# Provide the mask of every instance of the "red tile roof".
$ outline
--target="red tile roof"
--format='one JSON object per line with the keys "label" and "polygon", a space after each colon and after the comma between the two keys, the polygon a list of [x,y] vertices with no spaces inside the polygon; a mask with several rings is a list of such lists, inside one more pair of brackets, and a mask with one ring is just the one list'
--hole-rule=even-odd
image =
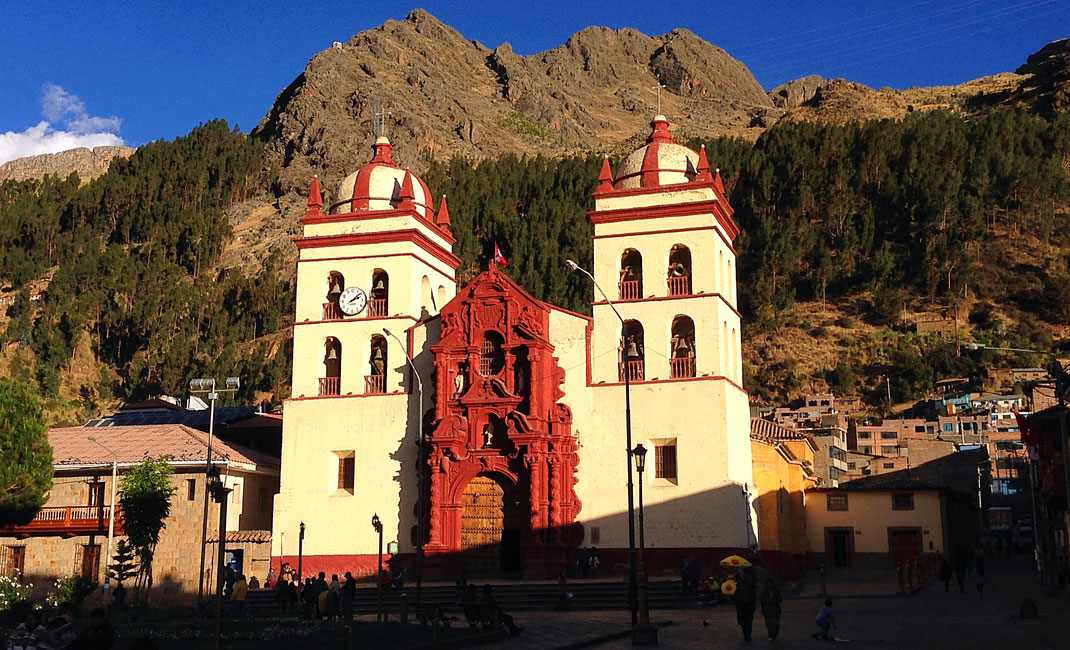
{"label": "red tile roof", "polygon": [[[117,455],[119,464],[136,464],[148,458],[158,458],[165,455],[177,462],[206,461],[208,434],[184,425],[161,424],[153,425],[110,427],[64,427],[49,429],[49,442],[53,446],[54,466],[102,464],[110,464],[114,457],[100,445],[106,447]],[[280,465],[279,459],[223,441],[215,437],[212,446],[213,461],[229,460],[262,468],[277,469]],[[100,444],[88,440],[93,435]]]}

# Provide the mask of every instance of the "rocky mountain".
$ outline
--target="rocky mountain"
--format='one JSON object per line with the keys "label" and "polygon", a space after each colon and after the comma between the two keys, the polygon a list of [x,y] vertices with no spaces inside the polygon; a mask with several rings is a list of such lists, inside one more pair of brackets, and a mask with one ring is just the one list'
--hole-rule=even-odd
{"label": "rocky mountain", "polygon": [[49,174],[64,176],[75,171],[82,180],[94,178],[104,173],[114,158],[119,157],[128,158],[134,152],[133,148],[121,146],[99,146],[94,148],[78,148],[52,154],[45,154],[20,158],[0,165],[0,182],[7,180],[25,180],[31,178],[40,178]]}
{"label": "rocky mountain", "polygon": [[282,169],[282,189],[305,189],[312,175],[319,174],[329,188],[366,159],[373,137],[373,98],[380,99],[386,111],[386,133],[395,143],[395,154],[403,164],[418,167],[423,157],[447,158],[458,155],[480,158],[511,152],[554,154],[586,150],[626,151],[646,135],[650,118],[659,110],[655,84],[662,83],[661,110],[674,122],[677,135],[748,134],[753,139],[761,130],[750,126],[757,112],[775,110],[769,97],[743,64],[685,29],[649,37],[636,30],[589,27],[575,34],[562,46],[530,56],[518,56],[507,43],[492,49],[467,38],[422,10],[357,35],[314,56],[304,71],[281,94],[254,133],[268,142],[269,155]]}

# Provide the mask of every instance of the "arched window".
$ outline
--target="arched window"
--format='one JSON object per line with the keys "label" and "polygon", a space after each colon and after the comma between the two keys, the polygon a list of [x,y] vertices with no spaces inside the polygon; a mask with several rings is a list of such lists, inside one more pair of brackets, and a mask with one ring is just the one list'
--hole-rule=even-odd
{"label": "arched window", "polygon": [[719,288],[717,290],[722,296],[725,295],[726,280],[725,276],[726,272],[726,268],[724,258],[724,252],[719,250],[719,264],[717,268],[717,272],[720,277],[720,279],[716,286]]}
{"label": "arched window", "polygon": [[424,275],[421,280],[421,308],[423,312],[430,314],[436,311],[433,298],[431,284],[428,277]]}
{"label": "arched window", "polygon": [[505,368],[504,338],[496,332],[492,331],[487,331],[481,346],[480,357],[480,374],[490,377],[499,375]]}
{"label": "arched window", "polygon": [[740,362],[738,356],[740,347],[739,345],[737,332],[735,328],[732,328],[731,347],[731,367],[728,376],[736,382],[740,384],[740,374],[739,370]]}
{"label": "arched window", "polygon": [[442,308],[446,303],[448,301],[445,287],[442,285],[440,285],[437,290],[437,307],[440,312]]}
{"label": "arched window", "polygon": [[389,289],[389,276],[383,269],[374,269],[372,275],[372,280],[368,306],[368,318],[377,318],[386,317],[389,313],[388,301]]}
{"label": "arched window", "polygon": [[725,294],[726,298],[730,303],[735,304],[735,288],[736,284],[734,278],[731,257],[727,261],[727,265],[725,281],[726,283]]}
{"label": "arched window", "polygon": [[644,362],[645,358],[644,333],[641,323],[634,320],[629,320],[624,323],[622,335],[622,348],[620,352],[619,371],[619,380],[624,382],[626,375],[629,381],[643,380],[645,376]]}
{"label": "arched window", "polygon": [[528,349],[526,346],[521,346],[512,351],[513,359],[512,365],[513,375],[513,394],[523,399],[517,409],[526,414],[530,414],[530,398],[531,368]]}
{"label": "arched window", "polygon": [[729,377],[729,364],[730,346],[728,328],[727,322],[723,322],[723,333],[721,346],[723,351],[721,362],[722,370],[721,374],[725,377]]}
{"label": "arched window", "polygon": [[339,298],[345,287],[345,283],[344,276],[335,270],[329,273],[327,280],[327,292],[323,306],[323,320],[340,320],[342,316],[338,303]]}
{"label": "arched window", "polygon": [[690,250],[685,245],[677,244],[670,249],[667,283],[669,296],[677,296],[690,295],[692,291],[692,259]]}
{"label": "arched window", "polygon": [[696,377],[695,325],[690,317],[681,315],[676,317],[672,322],[670,348],[671,355],[670,362],[670,377],[675,378]]}
{"label": "arched window", "polygon": [[619,276],[619,300],[638,300],[643,296],[642,284],[642,256],[636,249],[626,249],[622,255]]}
{"label": "arched window", "polygon": [[376,394],[385,393],[385,380],[388,348],[386,339],[380,335],[372,335],[370,343],[370,354],[369,358],[370,374],[365,377],[365,394]]}
{"label": "arched window", "polygon": [[324,349],[325,355],[323,360],[324,370],[324,376],[319,379],[319,396],[340,395],[340,384],[342,353],[342,347],[339,341],[334,337],[330,337],[325,340]]}

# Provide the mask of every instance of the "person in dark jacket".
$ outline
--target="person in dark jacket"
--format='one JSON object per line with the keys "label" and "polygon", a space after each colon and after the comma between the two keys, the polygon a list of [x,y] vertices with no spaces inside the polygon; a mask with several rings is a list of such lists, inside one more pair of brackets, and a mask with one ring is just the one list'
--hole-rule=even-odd
{"label": "person in dark jacket", "polygon": [[737,613],[737,621],[741,628],[744,641],[751,641],[753,619],[756,607],[757,593],[755,576],[751,567],[745,567],[734,595],[734,601]]}
{"label": "person in dark jacket", "polygon": [[945,584],[945,593],[949,592],[949,587],[951,579],[953,575],[953,571],[947,558],[945,557],[942,561],[938,574],[939,579]]}
{"label": "person in dark jacket", "polygon": [[782,596],[773,578],[768,578],[762,591],[758,599],[761,605],[762,612],[770,641],[775,640],[779,634],[780,626]]}
{"label": "person in dark jacket", "polygon": [[353,616],[353,603],[355,598],[356,580],[348,570],[345,574],[345,581],[341,589],[342,595],[342,615],[345,620],[352,620]]}

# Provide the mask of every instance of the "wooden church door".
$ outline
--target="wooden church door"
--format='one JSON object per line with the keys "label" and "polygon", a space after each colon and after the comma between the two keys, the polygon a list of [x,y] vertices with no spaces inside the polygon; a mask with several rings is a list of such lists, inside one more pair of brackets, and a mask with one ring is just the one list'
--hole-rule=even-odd
{"label": "wooden church door", "polygon": [[469,570],[474,573],[487,574],[496,574],[500,569],[501,561],[500,552],[504,518],[505,492],[502,486],[491,477],[482,475],[474,478],[465,489],[462,499],[462,553]]}

